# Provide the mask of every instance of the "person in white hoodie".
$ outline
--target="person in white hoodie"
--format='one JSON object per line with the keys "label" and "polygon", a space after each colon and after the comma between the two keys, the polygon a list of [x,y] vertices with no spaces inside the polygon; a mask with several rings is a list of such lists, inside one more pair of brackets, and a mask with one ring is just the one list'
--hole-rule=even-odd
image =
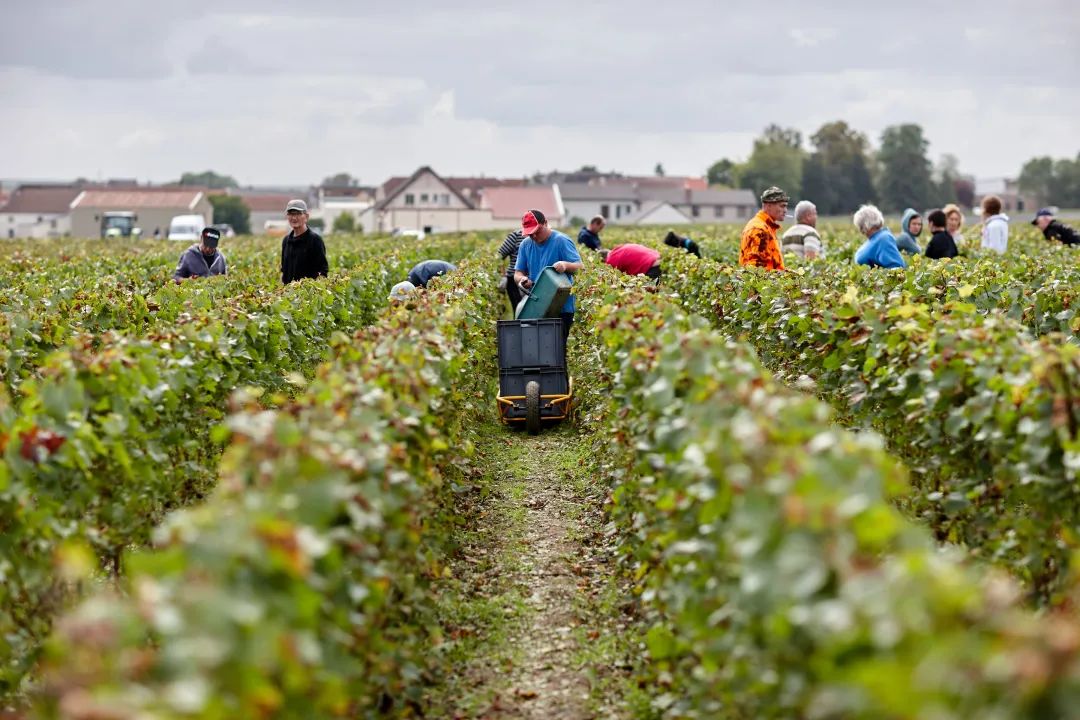
{"label": "person in white hoodie", "polygon": [[812,259],[824,256],[821,237],[816,227],[818,216],[816,206],[810,201],[802,200],[795,207],[795,217],[796,223],[783,234],[781,241],[783,253],[792,253],[801,259]]}
{"label": "person in white hoodie", "polygon": [[1002,202],[997,196],[989,195],[984,198],[981,204],[983,223],[981,248],[990,249],[1002,255],[1006,252],[1008,242],[1009,222],[1008,216],[1002,213]]}

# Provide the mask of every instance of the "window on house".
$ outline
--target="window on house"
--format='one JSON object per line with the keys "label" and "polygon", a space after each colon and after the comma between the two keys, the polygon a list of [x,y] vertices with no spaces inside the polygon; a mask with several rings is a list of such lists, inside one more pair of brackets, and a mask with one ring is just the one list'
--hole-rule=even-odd
{"label": "window on house", "polygon": [[57,228],[57,221],[56,219],[52,219],[51,221],[50,219],[50,226],[53,230]]}
{"label": "window on house", "polygon": [[415,203],[415,198],[414,194],[406,193],[404,198],[404,202],[406,206],[413,206]]}
{"label": "window on house", "polygon": [[718,205],[714,207],[714,217],[718,218],[723,217],[724,213],[723,212],[723,208]]}
{"label": "window on house", "polygon": [[421,204],[427,204],[429,200],[429,195],[425,193],[420,195],[420,200]]}
{"label": "window on house", "polygon": [[610,218],[610,206],[606,204],[602,204],[600,207],[600,212],[599,214],[606,218]]}
{"label": "window on house", "polygon": [[620,219],[622,212],[622,206],[617,204],[616,209],[616,219]]}
{"label": "window on house", "polygon": [[37,218],[37,222],[39,223],[43,222],[44,219],[43,216],[38,216]]}
{"label": "window on house", "polygon": [[442,203],[445,207],[450,205],[450,196],[447,192],[441,195]]}
{"label": "window on house", "polygon": [[696,218],[700,216],[700,207],[696,205],[693,205],[691,209],[692,215],[692,216]]}

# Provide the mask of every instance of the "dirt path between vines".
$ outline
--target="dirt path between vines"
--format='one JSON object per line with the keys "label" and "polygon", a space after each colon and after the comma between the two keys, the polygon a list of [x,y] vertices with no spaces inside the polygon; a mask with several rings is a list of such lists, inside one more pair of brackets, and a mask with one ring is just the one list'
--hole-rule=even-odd
{"label": "dirt path between vines", "polygon": [[491,441],[477,450],[486,478],[475,508],[477,521],[453,565],[442,596],[447,655],[454,672],[431,697],[429,717],[502,719],[507,718],[578,720],[628,717],[632,698],[627,698],[630,618],[623,613],[612,583],[613,559],[602,543],[602,500],[588,478],[588,449],[569,426],[534,437],[493,426]]}

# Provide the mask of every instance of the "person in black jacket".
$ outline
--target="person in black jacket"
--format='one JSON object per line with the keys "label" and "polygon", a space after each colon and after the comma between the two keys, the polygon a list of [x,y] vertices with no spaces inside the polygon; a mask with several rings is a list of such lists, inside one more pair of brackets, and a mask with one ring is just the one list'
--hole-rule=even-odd
{"label": "person in black jacket", "polygon": [[677,235],[673,230],[669,230],[664,239],[664,243],[670,247],[683,248],[688,252],[698,257],[701,257],[700,249],[696,242],[687,237]]}
{"label": "person in black jacket", "polygon": [[1080,234],[1074,229],[1055,219],[1053,210],[1046,208],[1040,209],[1031,223],[1040,229],[1047,240],[1055,239],[1066,245],[1080,245]]}
{"label": "person in black jacket", "polygon": [[290,200],[286,207],[286,216],[292,230],[282,241],[281,270],[283,285],[305,278],[314,278],[327,276],[329,270],[324,241],[321,236],[308,227],[309,212],[306,203],[299,199]]}
{"label": "person in black jacket", "polygon": [[932,236],[925,250],[926,257],[933,259],[952,258],[960,255],[952,235],[947,230],[947,216],[943,210],[935,209],[928,213],[926,217]]}

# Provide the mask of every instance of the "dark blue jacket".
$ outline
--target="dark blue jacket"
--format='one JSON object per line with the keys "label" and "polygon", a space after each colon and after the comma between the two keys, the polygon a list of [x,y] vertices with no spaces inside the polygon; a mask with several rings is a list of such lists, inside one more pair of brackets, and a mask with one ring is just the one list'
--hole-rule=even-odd
{"label": "dark blue jacket", "polygon": [[599,235],[589,230],[587,226],[583,226],[580,231],[578,237],[578,243],[592,250],[597,251],[601,249],[601,241]]}
{"label": "dark blue jacket", "polygon": [[410,270],[407,280],[415,286],[426,288],[431,279],[457,269],[455,265],[441,260],[429,260],[419,263]]}

